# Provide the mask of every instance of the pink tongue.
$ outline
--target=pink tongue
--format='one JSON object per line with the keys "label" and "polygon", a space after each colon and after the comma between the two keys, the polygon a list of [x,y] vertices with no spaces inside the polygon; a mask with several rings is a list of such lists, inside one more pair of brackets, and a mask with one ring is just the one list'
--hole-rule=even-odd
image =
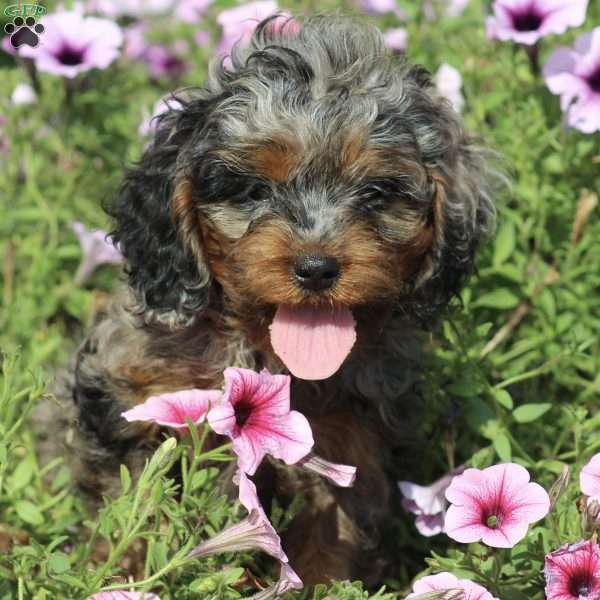
{"label": "pink tongue", "polygon": [[346,308],[291,307],[282,305],[278,308],[270,328],[272,347],[293,375],[303,379],[314,380],[326,379],[335,373],[350,352],[356,339],[355,322],[350,310]]}

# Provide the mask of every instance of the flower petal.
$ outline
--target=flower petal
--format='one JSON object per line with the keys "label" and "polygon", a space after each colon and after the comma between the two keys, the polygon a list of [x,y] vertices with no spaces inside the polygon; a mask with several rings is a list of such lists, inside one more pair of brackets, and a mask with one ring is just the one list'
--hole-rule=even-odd
{"label": "flower petal", "polygon": [[187,428],[186,419],[191,419],[194,424],[199,424],[204,421],[211,403],[217,402],[221,396],[221,392],[214,390],[205,390],[191,389],[150,397],[146,401],[123,413],[122,416],[129,421],[150,421],[165,426],[176,428]]}
{"label": "flower petal", "polygon": [[580,475],[580,486],[583,493],[588,496],[595,499],[600,499],[600,453],[594,455],[586,465],[582,469]]}

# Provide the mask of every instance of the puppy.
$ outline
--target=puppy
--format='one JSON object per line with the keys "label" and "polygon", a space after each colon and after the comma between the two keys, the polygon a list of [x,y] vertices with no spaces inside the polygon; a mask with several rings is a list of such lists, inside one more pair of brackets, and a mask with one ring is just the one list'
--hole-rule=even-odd
{"label": "puppy", "polygon": [[482,153],[464,129],[459,116],[436,92],[427,72],[386,51],[381,34],[374,27],[343,17],[316,16],[300,24],[277,17],[260,23],[248,47],[234,49],[230,67],[214,61],[203,87],[178,92],[158,122],[155,137],[138,164],[126,174],[119,196],[109,209],[115,223],[113,234],[126,259],[127,283],[113,301],[111,309],[83,343],[61,394],[74,400],[79,419],[75,443],[79,488],[97,496],[118,493],[118,465],[123,462],[135,473],[161,438],[159,427],[127,423],[119,414],[152,395],[188,388],[220,388],[227,365],[292,374],[292,406],[307,416],[315,433],[315,451],[328,460],[358,466],[356,484],[343,490],[295,469],[265,464],[255,477],[266,504],[275,495],[283,505],[301,491],[306,505],[286,532],[285,547],[296,570],[307,583],[350,578],[377,582],[382,529],[392,509],[391,491],[395,485],[391,455],[401,444],[403,420],[418,402],[418,382],[422,379],[421,324],[431,324],[471,273],[477,244],[492,229],[494,212]]}

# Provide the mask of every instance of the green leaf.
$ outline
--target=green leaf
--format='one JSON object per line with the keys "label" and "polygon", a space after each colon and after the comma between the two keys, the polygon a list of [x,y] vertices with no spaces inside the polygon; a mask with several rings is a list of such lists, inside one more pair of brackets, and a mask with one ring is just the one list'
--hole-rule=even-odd
{"label": "green leaf", "polygon": [[16,468],[10,480],[10,487],[13,492],[24,488],[32,479],[34,472],[34,464],[30,457],[28,459],[21,461]]}
{"label": "green leaf", "polygon": [[123,495],[127,494],[131,487],[132,480],[128,469],[126,465],[122,464],[120,466],[120,477]]}
{"label": "green leaf", "polygon": [[48,568],[51,573],[60,574],[65,572],[69,570],[71,566],[68,555],[60,551],[56,551],[51,554],[48,560]]}
{"label": "green leaf", "polygon": [[505,221],[498,231],[495,242],[494,248],[493,265],[498,266],[505,262],[513,253],[515,248],[515,228],[512,222]]}
{"label": "green leaf", "polygon": [[453,395],[466,398],[477,396],[481,394],[484,389],[484,385],[481,383],[472,379],[466,379],[457,381],[447,386],[446,391]]}
{"label": "green leaf", "polygon": [[223,582],[228,585],[232,585],[242,578],[243,574],[244,576],[245,569],[240,567],[241,568],[234,568],[226,570],[222,574],[223,578]]}
{"label": "green leaf", "polygon": [[513,401],[511,396],[509,392],[503,389],[499,390],[494,390],[493,395],[495,399],[500,405],[509,410],[513,410]]}
{"label": "green leaf", "polygon": [[548,411],[553,406],[549,403],[531,403],[527,404],[524,404],[516,408],[513,412],[513,416],[518,423],[527,423],[535,421]]}
{"label": "green leaf", "polygon": [[501,460],[505,462],[509,462],[512,460],[511,447],[510,442],[508,438],[505,434],[501,433],[495,436],[493,440],[493,445],[495,450]]}
{"label": "green leaf", "polygon": [[516,307],[519,302],[519,298],[514,293],[509,290],[504,288],[500,288],[492,292],[487,293],[480,296],[476,299],[473,305],[477,307],[484,307],[505,310]]}
{"label": "green leaf", "polygon": [[40,525],[44,523],[44,518],[40,510],[32,503],[26,500],[20,500],[15,503],[15,509],[20,518],[24,521],[32,525]]}

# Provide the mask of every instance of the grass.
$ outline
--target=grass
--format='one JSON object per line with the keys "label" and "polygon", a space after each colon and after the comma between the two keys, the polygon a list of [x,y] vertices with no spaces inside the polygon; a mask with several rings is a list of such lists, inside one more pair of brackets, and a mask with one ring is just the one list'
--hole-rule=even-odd
{"label": "grass", "polygon": [[[139,156],[144,143],[137,133],[143,107],[149,108],[173,83],[151,81],[141,65],[122,59],[106,70],[90,72],[67,104],[62,79],[42,73],[40,98],[35,106],[14,106],[7,100],[15,85],[28,79],[25,72],[9,55],[0,56],[0,103],[11,152],[0,157],[0,243],[2,262],[0,345],[4,357],[0,390],[0,599],[81,599],[103,587],[119,584],[125,550],[147,540],[149,551],[135,567],[144,588],[166,599],[233,598],[248,596],[256,578],[269,581],[268,569],[253,554],[226,555],[195,562],[181,561],[186,550],[240,518],[241,511],[219,494],[215,471],[199,461],[188,467],[180,499],[166,473],[169,465],[182,460],[184,442],[152,460],[137,486],[122,472],[123,495],[105,506],[97,519],[89,515],[80,499],[72,493],[70,468],[60,459],[42,468],[26,417],[38,401],[47,396],[56,368],[65,363],[89,324],[95,306],[117,281],[117,270],[104,266],[84,288],[73,283],[81,251],[68,223],[78,219],[89,226],[108,227],[100,204],[115,191],[125,164]],[[416,18],[415,3],[403,3],[410,12],[408,57],[435,72],[444,61],[460,69],[464,82],[466,124],[501,155],[513,188],[496,199],[499,215],[497,236],[479,253],[478,270],[432,339],[433,362],[417,432],[424,443],[400,458],[408,479],[425,484],[457,464],[481,467],[508,460],[522,463],[547,490],[567,464],[575,472],[600,447],[598,401],[600,394],[600,221],[597,208],[590,210],[600,186],[600,143],[598,134],[588,136],[563,128],[559,102],[530,69],[525,52],[509,43],[492,43],[485,39],[483,2],[474,0],[462,17],[431,22]],[[411,579],[423,569],[447,570],[479,580],[503,600],[543,599],[540,571],[545,552],[582,536],[576,503],[579,493],[574,483],[560,501],[558,512],[533,530],[521,552],[490,558],[451,543],[443,536],[426,540],[417,534],[409,516],[389,525],[397,552],[391,558],[396,567],[385,592],[363,592],[360,582],[322,586],[297,593],[298,598],[401,598],[409,591]],[[163,22],[152,34],[164,41],[188,39],[192,68],[179,84],[198,84],[214,47],[196,48],[192,43],[193,26]],[[541,58],[600,21],[600,6],[594,4],[582,29],[542,40]],[[214,16],[229,3],[218,0],[204,24],[218,40]],[[393,16],[372,19],[383,28],[399,25]],[[308,2],[287,3],[296,12],[314,9]],[[353,7],[332,1],[319,8],[347,10]]]}

